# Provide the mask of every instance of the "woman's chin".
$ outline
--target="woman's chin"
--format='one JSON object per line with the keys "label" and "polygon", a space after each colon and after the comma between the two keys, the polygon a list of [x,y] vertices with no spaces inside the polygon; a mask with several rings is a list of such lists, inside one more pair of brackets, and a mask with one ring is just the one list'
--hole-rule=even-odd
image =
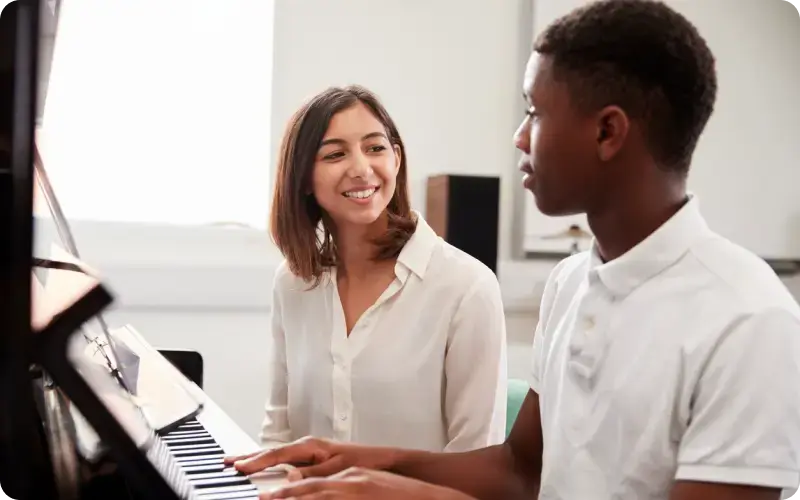
{"label": "woman's chin", "polygon": [[384,210],[377,207],[364,206],[362,207],[349,207],[337,214],[330,214],[332,218],[337,225],[368,226],[376,223],[382,217]]}

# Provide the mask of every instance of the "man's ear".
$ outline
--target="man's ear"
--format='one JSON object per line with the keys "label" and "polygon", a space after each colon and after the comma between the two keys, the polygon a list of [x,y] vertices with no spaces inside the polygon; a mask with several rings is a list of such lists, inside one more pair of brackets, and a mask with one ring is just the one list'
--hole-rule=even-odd
{"label": "man's ear", "polygon": [[402,163],[402,153],[401,149],[399,145],[396,144],[392,146],[395,154],[395,173],[399,172],[400,167]]}
{"label": "man's ear", "polygon": [[596,134],[598,156],[603,161],[608,161],[618,154],[627,139],[630,128],[630,122],[628,117],[624,110],[617,106],[607,106],[600,111],[597,116],[596,125],[597,129]]}

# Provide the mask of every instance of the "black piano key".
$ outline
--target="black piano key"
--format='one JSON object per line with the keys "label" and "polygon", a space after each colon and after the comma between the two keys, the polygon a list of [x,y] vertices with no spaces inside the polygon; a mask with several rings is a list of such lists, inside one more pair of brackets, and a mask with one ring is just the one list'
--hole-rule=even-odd
{"label": "black piano key", "polygon": [[224,454],[223,450],[217,446],[218,447],[208,448],[191,449],[183,450],[170,450],[171,454],[175,457],[186,457],[195,456],[193,457],[206,456],[220,454]]}
{"label": "black piano key", "polygon": [[180,449],[181,446],[192,445],[202,445],[207,446],[212,445],[219,446],[214,439],[210,437],[206,438],[192,439],[186,440],[168,441],[164,441],[165,445],[172,449]]}
{"label": "black piano key", "polygon": [[195,488],[204,488],[228,486],[239,486],[252,485],[248,478],[244,477],[237,477],[224,477],[216,478],[196,479],[190,478],[189,483]]}

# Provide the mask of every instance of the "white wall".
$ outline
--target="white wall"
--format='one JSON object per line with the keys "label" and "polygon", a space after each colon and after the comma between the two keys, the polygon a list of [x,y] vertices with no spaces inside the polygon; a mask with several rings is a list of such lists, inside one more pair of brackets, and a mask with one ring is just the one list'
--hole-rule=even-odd
{"label": "white wall", "polygon": [[[278,145],[286,121],[304,99],[330,85],[362,84],[375,91],[383,100],[396,122],[407,146],[413,202],[418,209],[424,208],[426,176],[441,173],[453,173],[503,176],[502,196],[504,203],[511,199],[511,180],[518,158],[512,143],[512,136],[524,109],[521,93],[521,63],[528,56],[530,44],[529,0],[504,0],[500,3],[481,0],[381,0],[326,1],[322,0],[278,1],[276,5],[273,104],[273,144]],[[500,255],[509,256],[510,209],[506,202],[501,208]]]}
{"label": "white wall", "polygon": [[[666,0],[695,24],[715,55],[719,88],[716,107],[696,150],[689,179],[689,188],[696,193],[709,224],[720,233],[765,258],[800,259],[800,196],[796,193],[800,180],[800,113],[800,95],[795,88],[800,80],[800,17],[795,7],[783,0]],[[585,217],[553,218],[542,215],[528,196],[525,226],[527,248],[545,250],[569,247],[570,241],[541,241],[536,237],[562,231],[571,223],[578,223],[585,227]],[[587,2],[583,0],[535,1],[534,24],[536,32],[540,32],[554,19]]]}

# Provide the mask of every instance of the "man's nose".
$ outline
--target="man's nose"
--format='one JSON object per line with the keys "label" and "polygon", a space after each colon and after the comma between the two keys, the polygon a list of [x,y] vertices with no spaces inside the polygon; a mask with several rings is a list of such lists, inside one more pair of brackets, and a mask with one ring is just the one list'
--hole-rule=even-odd
{"label": "man's nose", "polygon": [[530,121],[527,117],[520,125],[514,134],[513,139],[515,147],[520,150],[527,154],[531,153],[530,152]]}

